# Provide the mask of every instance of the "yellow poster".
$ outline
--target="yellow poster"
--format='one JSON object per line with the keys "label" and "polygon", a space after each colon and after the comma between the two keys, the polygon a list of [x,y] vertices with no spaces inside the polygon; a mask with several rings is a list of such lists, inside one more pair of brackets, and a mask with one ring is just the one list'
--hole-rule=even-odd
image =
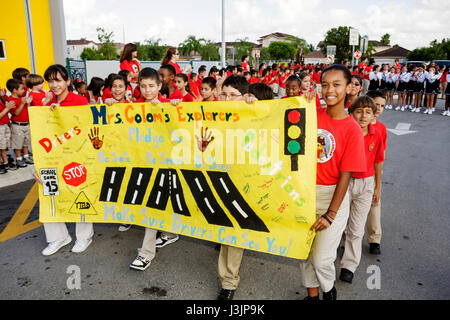
{"label": "yellow poster", "polygon": [[46,107],[29,107],[33,150],[36,170],[43,183],[39,186],[40,222],[87,222],[132,224],[266,253],[299,259],[307,258],[314,235],[309,229],[315,221],[317,132],[315,105],[302,98],[290,98],[281,100],[261,101],[250,104],[243,102],[204,102],[180,103],[177,107],[167,103],[155,105],[145,103],[67,107],[57,107],[52,111]]}

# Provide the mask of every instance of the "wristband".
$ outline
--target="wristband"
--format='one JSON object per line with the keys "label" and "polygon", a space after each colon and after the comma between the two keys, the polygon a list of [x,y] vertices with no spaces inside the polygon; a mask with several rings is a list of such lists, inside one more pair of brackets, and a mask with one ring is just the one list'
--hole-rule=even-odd
{"label": "wristband", "polygon": [[330,221],[329,217],[325,214],[324,213],[321,217],[325,219],[331,226],[332,222],[333,221]]}

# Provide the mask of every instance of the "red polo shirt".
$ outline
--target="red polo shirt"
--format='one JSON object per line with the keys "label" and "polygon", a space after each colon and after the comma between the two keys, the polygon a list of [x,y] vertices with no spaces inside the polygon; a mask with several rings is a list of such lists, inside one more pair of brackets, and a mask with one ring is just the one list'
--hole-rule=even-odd
{"label": "red polo shirt", "polygon": [[182,73],[182,71],[180,67],[177,63],[174,63],[170,61],[167,63],[171,65],[175,68],[176,72],[176,74],[181,73]]}
{"label": "red polo shirt", "polygon": [[43,99],[45,99],[45,95],[46,95],[45,91],[36,92],[30,91],[29,96],[31,96],[33,100],[32,101],[30,106],[43,106]]}
{"label": "red polo shirt", "polygon": [[385,150],[387,147],[387,130],[385,125],[378,120],[377,120],[375,124],[372,124],[373,127],[381,134],[383,142],[384,148]]}
{"label": "red polo shirt", "polygon": [[[7,113],[1,118],[0,119],[0,125],[2,125],[9,124],[10,120],[8,113]],[[6,107],[0,99],[0,114]]]}
{"label": "red polo shirt", "polygon": [[[170,102],[170,99],[165,99],[167,98],[162,97],[161,93],[158,93],[158,98],[157,98],[161,103],[165,103]],[[145,103],[145,99],[142,95],[141,97],[134,101],[134,103]]]}
{"label": "red polo shirt", "polygon": [[11,117],[11,121],[18,122],[29,122],[28,106],[29,105],[25,104],[21,111],[19,115],[16,116],[14,113],[17,110],[21,103],[21,98],[16,98],[10,95],[7,99],[8,102],[13,101],[15,102],[15,107],[10,110]]}
{"label": "red polo shirt", "polygon": [[194,96],[189,93],[185,93],[187,94],[184,97],[183,95],[182,101],[185,102],[193,102],[194,100]]}
{"label": "red polo shirt", "polygon": [[176,99],[183,99],[183,96],[181,92],[177,87],[174,92],[169,96],[169,100]]}
{"label": "red polo shirt", "polygon": [[376,129],[374,125],[370,124],[369,127],[369,131],[364,137],[364,148],[366,163],[367,171],[354,173],[352,175],[353,178],[358,178],[358,179],[370,177],[375,175],[375,171],[374,164],[384,161],[384,151],[385,149],[383,139],[381,132]]}
{"label": "red polo shirt", "polygon": [[[61,106],[77,106],[88,105],[89,103],[85,97],[81,96],[78,95],[70,91],[69,92],[69,93],[63,101],[59,102],[60,107]],[[50,103],[50,105],[54,103],[57,104],[58,102],[56,96],[54,96]]]}
{"label": "red polo shirt", "polygon": [[339,120],[332,119],[327,113],[327,108],[317,108],[317,122],[318,126],[317,151],[317,185],[334,185],[338,183],[341,172],[363,172],[367,171],[364,147],[364,139],[361,128],[352,116]]}
{"label": "red polo shirt", "polygon": [[[120,63],[120,70],[127,70],[133,73],[139,73],[139,66],[137,62],[133,60],[129,61],[127,60],[125,60]],[[133,77],[135,78],[132,78],[132,82],[137,82],[137,77]]]}

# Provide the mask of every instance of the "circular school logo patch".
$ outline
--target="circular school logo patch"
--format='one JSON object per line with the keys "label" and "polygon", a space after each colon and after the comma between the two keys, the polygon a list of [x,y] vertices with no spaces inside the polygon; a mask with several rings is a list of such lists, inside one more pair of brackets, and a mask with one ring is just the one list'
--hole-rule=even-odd
{"label": "circular school logo patch", "polygon": [[317,148],[317,162],[320,163],[324,163],[330,160],[333,156],[334,152],[336,148],[336,141],[334,137],[329,131],[322,129],[318,129]]}

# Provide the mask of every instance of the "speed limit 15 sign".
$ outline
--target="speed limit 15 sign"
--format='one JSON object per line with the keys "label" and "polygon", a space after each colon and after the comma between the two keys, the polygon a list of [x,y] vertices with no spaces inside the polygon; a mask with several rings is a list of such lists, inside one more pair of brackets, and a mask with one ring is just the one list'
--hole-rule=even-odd
{"label": "speed limit 15 sign", "polygon": [[45,169],[40,169],[40,179],[42,180],[43,190],[44,196],[50,196],[59,195],[59,189],[57,175],[57,169],[55,168],[49,168]]}

